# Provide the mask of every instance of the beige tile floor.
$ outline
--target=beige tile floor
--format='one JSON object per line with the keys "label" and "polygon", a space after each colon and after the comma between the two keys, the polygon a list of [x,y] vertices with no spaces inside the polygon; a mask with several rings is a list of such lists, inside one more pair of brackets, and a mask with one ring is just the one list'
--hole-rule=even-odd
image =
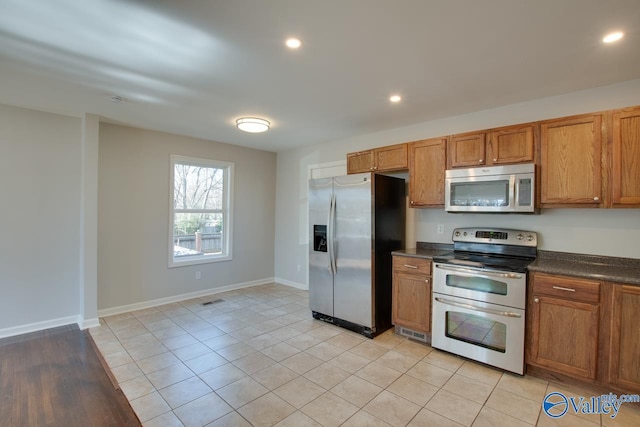
{"label": "beige tile floor", "polygon": [[[558,391],[577,396],[593,396],[590,392],[552,383],[528,376],[520,377],[445,353],[396,335],[390,330],[372,340],[311,318],[307,292],[275,283],[103,318],[99,327],[89,330],[122,389],[144,425],[149,427],[194,426],[414,426],[597,426],[640,426],[640,411],[624,404],[618,417],[566,415],[554,421],[541,411],[541,402],[547,392]],[[208,305],[201,303],[217,299],[224,300]]]}

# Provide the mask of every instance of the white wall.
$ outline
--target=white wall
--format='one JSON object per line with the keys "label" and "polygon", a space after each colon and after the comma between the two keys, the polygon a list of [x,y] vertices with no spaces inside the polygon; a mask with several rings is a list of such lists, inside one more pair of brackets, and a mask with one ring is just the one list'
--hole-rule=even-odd
{"label": "white wall", "polygon": [[[273,252],[275,213],[275,183],[276,157],[274,153],[159,132],[101,123],[99,147],[98,254],[98,309],[103,310],[220,287],[271,279],[274,275],[274,259]],[[233,260],[222,262],[168,269],[169,154],[206,158],[235,163],[234,196]],[[201,271],[202,280],[195,280],[195,271]]]}
{"label": "white wall", "polygon": [[[445,135],[623,107],[640,105],[640,80],[633,80],[624,83],[587,90],[419,124],[407,127],[277,153],[277,190],[275,260],[275,276],[282,281],[306,286],[307,252],[306,176],[308,165],[343,160],[348,152]],[[640,258],[640,210],[563,209],[543,210],[539,216],[515,215],[446,214],[442,209],[418,209],[413,211],[415,224],[407,224],[415,229],[415,241],[450,242],[451,229],[461,226],[504,226],[540,232],[539,249],[546,250]],[[445,234],[436,234],[436,224],[445,224]],[[298,272],[297,265],[303,265]]]}
{"label": "white wall", "polygon": [[74,322],[79,312],[80,232],[80,155],[81,119],[0,105],[0,198],[2,205],[0,216],[2,235],[0,239],[0,336],[37,324],[47,327]]}

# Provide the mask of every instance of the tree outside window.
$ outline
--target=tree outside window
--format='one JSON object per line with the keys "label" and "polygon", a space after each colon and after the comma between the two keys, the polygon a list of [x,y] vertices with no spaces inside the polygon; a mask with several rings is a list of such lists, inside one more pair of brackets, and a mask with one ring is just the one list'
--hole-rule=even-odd
{"label": "tree outside window", "polygon": [[171,159],[171,192],[172,196],[171,207],[170,254],[169,267],[227,260],[231,259],[231,191],[233,175],[233,164],[231,163],[173,155]]}

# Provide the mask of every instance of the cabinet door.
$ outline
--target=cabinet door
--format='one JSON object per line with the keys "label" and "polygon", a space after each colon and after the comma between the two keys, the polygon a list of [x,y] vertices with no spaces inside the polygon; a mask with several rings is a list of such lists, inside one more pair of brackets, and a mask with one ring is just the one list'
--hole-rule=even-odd
{"label": "cabinet door", "polygon": [[407,169],[408,165],[407,143],[379,148],[374,150],[375,156],[375,161],[374,170],[379,171],[390,171]]}
{"label": "cabinet door", "polygon": [[445,177],[446,161],[446,138],[421,141],[417,141],[409,144],[409,194],[410,206],[414,207],[423,206],[444,206]]}
{"label": "cabinet door", "polygon": [[512,127],[495,130],[490,133],[489,144],[488,163],[495,165],[517,163],[525,163],[534,161],[534,146],[533,125]]}
{"label": "cabinet door", "polygon": [[636,109],[616,112],[613,116],[612,173],[612,206],[631,206],[640,207],[640,107]]}
{"label": "cabinet door", "polygon": [[545,122],[541,124],[541,206],[559,204],[579,204],[595,206],[601,203],[602,196],[601,169],[601,115],[591,115],[565,120]]}
{"label": "cabinet door", "polygon": [[369,172],[374,171],[374,150],[360,151],[362,152],[348,153],[347,156],[347,173],[350,174]]}
{"label": "cabinet door", "polygon": [[392,321],[394,325],[403,326],[419,332],[430,333],[431,311],[431,288],[430,277],[421,275],[394,272],[393,279],[392,314]]}
{"label": "cabinet door", "polygon": [[610,354],[610,381],[624,390],[640,392],[640,324],[637,319],[640,312],[640,287],[612,284],[614,295],[612,331],[612,342]]}
{"label": "cabinet door", "polygon": [[485,145],[485,132],[477,133],[455,135],[450,138],[448,146],[448,154],[451,168],[462,167],[480,166],[485,164],[486,160]]}
{"label": "cabinet door", "polygon": [[596,379],[597,369],[599,318],[599,305],[580,302],[534,294],[534,299],[530,307],[531,323],[532,327],[530,341],[530,363],[534,364],[559,373],[591,380]]}

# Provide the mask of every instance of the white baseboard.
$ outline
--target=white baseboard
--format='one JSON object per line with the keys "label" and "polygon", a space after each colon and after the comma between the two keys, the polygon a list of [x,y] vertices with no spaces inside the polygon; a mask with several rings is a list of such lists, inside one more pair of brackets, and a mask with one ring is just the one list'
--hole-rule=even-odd
{"label": "white baseboard", "polygon": [[[306,285],[283,279],[271,278],[262,279],[199,291],[127,305],[105,309],[98,310],[98,317],[104,317],[157,306],[166,304],[215,294],[233,290],[273,283],[274,282],[293,287],[298,289],[307,290]],[[0,329],[0,338],[4,338],[72,324],[77,324],[81,330],[90,328],[100,326],[99,318],[85,319],[78,315],[66,317]]]}
{"label": "white baseboard", "polygon": [[162,305],[211,295],[233,290],[272,283],[274,282],[274,277],[263,279],[214,288],[162,298],[131,304],[110,308],[98,310],[98,317],[104,317],[111,316],[123,313],[150,308]]}
{"label": "white baseboard", "polygon": [[308,290],[308,286],[305,284],[292,281],[285,279],[280,278],[276,278],[273,280],[277,283],[278,283],[292,287],[303,290]]}
{"label": "white baseboard", "polygon": [[30,333],[52,328],[78,323],[78,316],[70,316],[61,318],[38,322],[0,329],[0,338],[4,338],[24,334]]}

